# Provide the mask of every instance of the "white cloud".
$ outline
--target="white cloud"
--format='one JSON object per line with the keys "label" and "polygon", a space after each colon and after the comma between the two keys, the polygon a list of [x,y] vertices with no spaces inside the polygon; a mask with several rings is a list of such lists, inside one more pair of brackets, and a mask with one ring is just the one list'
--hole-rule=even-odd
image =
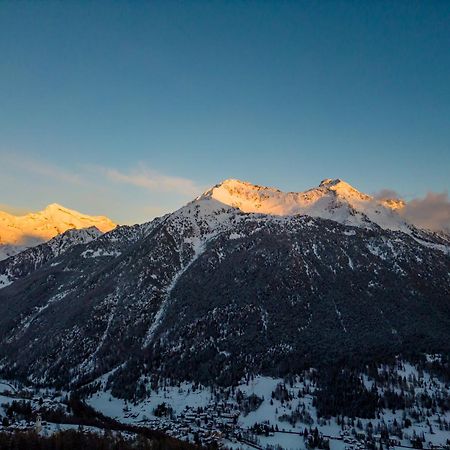
{"label": "white cloud", "polygon": [[450,201],[448,193],[436,193],[430,192],[423,198],[419,198],[408,201],[401,212],[404,217],[417,226],[437,231],[443,230],[450,231]]}
{"label": "white cloud", "polygon": [[[445,231],[450,232],[450,199],[448,193],[439,193],[429,192],[422,198],[416,198],[405,202],[405,206],[398,211],[406,220],[420,228],[424,228],[436,231]],[[384,189],[374,195],[374,197],[380,200],[387,199],[396,199],[400,198],[398,193],[389,189]]]}

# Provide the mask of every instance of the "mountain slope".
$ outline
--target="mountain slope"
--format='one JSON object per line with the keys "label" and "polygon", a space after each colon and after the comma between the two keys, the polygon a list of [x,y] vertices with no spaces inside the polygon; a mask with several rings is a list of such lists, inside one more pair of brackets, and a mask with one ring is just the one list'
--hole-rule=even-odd
{"label": "mountain slope", "polygon": [[[85,383],[108,372],[115,393],[128,398],[138,394],[142,374],[159,373],[176,378],[231,383],[247,372],[285,374],[306,366],[338,361],[343,358],[366,360],[413,349],[433,352],[450,351],[450,261],[447,243],[435,235],[403,223],[405,232],[383,227],[370,219],[372,200],[357,192],[333,193],[323,186],[314,189],[315,211],[319,214],[318,202],[323,202],[322,215],[329,214],[337,220],[296,214],[291,202],[291,214],[265,214],[242,211],[247,208],[276,208],[276,196],[280,212],[292,198],[299,204],[304,195],[284,197],[276,190],[261,195],[261,188],[247,184],[252,194],[260,192],[251,206],[236,205],[236,199],[219,198],[214,188],[174,213],[137,227],[120,227],[84,245],[76,245],[0,291],[0,355],[3,374],[26,377],[36,382],[65,385]],[[395,228],[395,211],[387,211],[382,210],[383,220],[392,213]]]}
{"label": "mountain slope", "polygon": [[0,211],[0,260],[16,254],[28,248],[46,241],[70,229],[77,229],[88,228],[94,226],[103,233],[112,229],[116,226],[111,220],[106,217],[100,216],[88,216],[62,206],[57,204],[50,204],[42,211],[21,216],[16,216]]}
{"label": "mountain slope", "polygon": [[44,243],[27,249],[0,262],[0,289],[11,284],[15,281],[28,275],[74,246],[88,243],[104,234],[95,227],[80,229],[71,229],[58,235],[49,241]]}

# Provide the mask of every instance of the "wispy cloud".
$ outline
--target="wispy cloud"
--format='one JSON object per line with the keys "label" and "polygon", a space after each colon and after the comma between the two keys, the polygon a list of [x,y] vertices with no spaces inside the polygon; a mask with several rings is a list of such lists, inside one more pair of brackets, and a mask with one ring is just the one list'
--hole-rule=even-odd
{"label": "wispy cloud", "polygon": [[110,168],[103,168],[104,174],[111,180],[117,182],[124,183],[140,187],[157,192],[172,192],[189,196],[193,196],[198,195],[202,192],[203,188],[195,183],[193,180],[187,178],[171,176],[146,167],[144,165],[140,165],[138,169],[135,169],[128,172],[120,171],[118,169]]}
{"label": "wispy cloud", "polygon": [[5,162],[5,163],[30,173],[48,177],[65,183],[76,184],[80,184],[84,181],[82,175],[73,171],[67,170],[48,162],[41,161],[22,155],[2,154],[2,158]]}
{"label": "wispy cloud", "polygon": [[[445,231],[450,232],[450,199],[448,193],[439,193],[429,192],[422,198],[416,198],[405,202],[405,206],[398,211],[403,217],[416,226],[436,231]],[[395,191],[388,189],[384,189],[373,196],[378,199],[393,199],[400,198],[400,195]]]}
{"label": "wispy cloud", "polygon": [[[5,188],[12,181],[29,180],[33,182],[33,193],[29,197],[39,204],[35,206],[31,202],[29,210],[36,210],[42,207],[41,201],[46,204],[56,202],[71,208],[109,216],[114,218],[116,222],[125,223],[144,222],[154,217],[174,210],[204,191],[206,187],[188,178],[166,173],[141,163],[128,168],[109,166],[100,166],[89,164],[59,165],[47,160],[32,155],[0,149],[0,182],[6,202],[11,205],[13,197],[29,198],[24,183],[20,181],[20,189],[10,195]],[[19,211],[10,206],[3,205],[2,210],[17,213],[26,211]]]}
{"label": "wispy cloud", "polygon": [[33,159],[25,155],[2,154],[2,158],[5,163],[27,172],[51,178],[65,183],[76,184],[86,184],[91,183],[92,172],[94,171],[112,182],[128,184],[156,192],[170,192],[184,195],[185,196],[195,196],[202,192],[205,188],[189,178],[179,177],[166,174],[142,164],[138,164],[136,168],[126,171],[111,167],[90,166],[86,165],[77,167],[72,170],[68,170],[64,168],[45,161]]}

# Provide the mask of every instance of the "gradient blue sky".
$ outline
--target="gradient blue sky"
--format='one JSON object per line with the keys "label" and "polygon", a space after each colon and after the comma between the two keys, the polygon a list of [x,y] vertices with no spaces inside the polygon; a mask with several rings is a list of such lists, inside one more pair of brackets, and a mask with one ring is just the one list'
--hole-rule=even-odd
{"label": "gradient blue sky", "polygon": [[450,1],[366,2],[362,1],[156,2],[123,1],[13,2],[1,1],[0,12],[0,203],[24,210],[38,209],[53,201],[88,213],[105,214],[122,223],[140,222],[180,206],[208,186],[226,178],[238,178],[287,190],[302,190],[316,185],[325,177],[340,177],[368,194],[390,187],[408,199],[450,189]]}

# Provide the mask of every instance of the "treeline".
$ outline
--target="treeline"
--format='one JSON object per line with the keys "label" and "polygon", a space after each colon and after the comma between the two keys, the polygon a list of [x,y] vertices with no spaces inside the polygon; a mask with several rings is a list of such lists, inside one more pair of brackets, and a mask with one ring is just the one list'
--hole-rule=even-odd
{"label": "treeline", "polygon": [[109,432],[102,435],[90,432],[74,430],[66,430],[57,432],[47,437],[41,436],[35,432],[16,432],[12,433],[0,432],[0,449],[5,450],[115,450],[167,450],[184,449],[193,448],[189,444],[185,444],[177,441],[156,441],[145,437],[141,435],[131,438],[125,438],[119,433],[113,434]]}
{"label": "treeline", "polygon": [[[400,360],[388,365],[378,366],[374,363],[363,368],[340,366],[319,369],[313,377],[316,387],[313,404],[317,409],[318,417],[330,418],[332,416],[345,416],[353,418],[357,417],[371,419],[377,417],[379,412],[384,409],[389,409],[394,413],[399,410],[406,410],[416,420],[420,416],[429,417],[437,413],[445,415],[450,409],[450,399],[447,392],[448,383],[441,385],[438,380],[424,378],[424,372],[433,367],[433,374],[439,374],[439,378],[445,383],[448,378],[448,359],[442,361],[424,362],[416,362],[418,372],[408,371],[404,363]],[[367,384],[362,380],[367,377]]]}

